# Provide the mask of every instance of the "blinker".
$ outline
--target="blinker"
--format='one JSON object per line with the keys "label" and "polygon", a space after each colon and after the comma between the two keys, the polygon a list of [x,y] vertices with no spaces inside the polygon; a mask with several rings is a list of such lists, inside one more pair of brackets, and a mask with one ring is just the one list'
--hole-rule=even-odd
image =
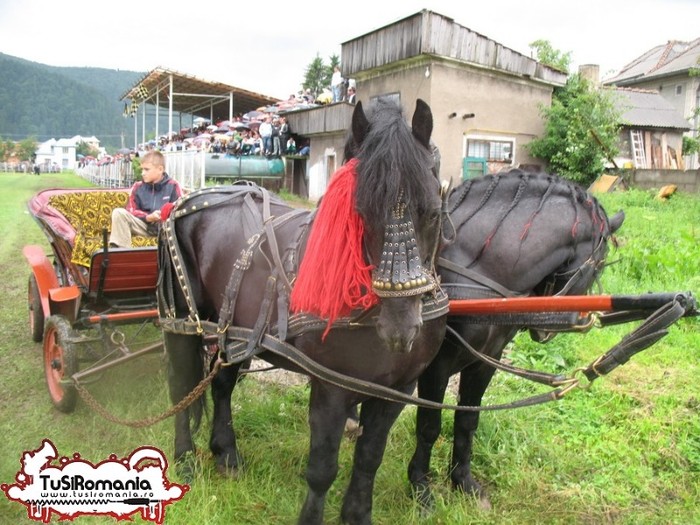
{"label": "blinker", "polygon": [[379,263],[373,272],[372,285],[375,293],[381,297],[404,297],[422,294],[433,290],[436,285],[430,273],[423,268],[415,237],[415,231],[413,223],[410,217],[406,217],[406,204],[400,199],[392,208],[390,222],[385,227],[383,245]]}

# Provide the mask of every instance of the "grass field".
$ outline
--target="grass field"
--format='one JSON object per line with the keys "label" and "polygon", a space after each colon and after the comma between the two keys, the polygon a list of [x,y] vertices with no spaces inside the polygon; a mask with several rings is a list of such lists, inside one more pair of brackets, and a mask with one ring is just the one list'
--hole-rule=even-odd
{"label": "grass field", "polygon": [[[474,472],[490,492],[493,510],[481,510],[474,501],[450,490],[446,470],[450,455],[451,413],[443,417],[443,437],[438,441],[434,457],[436,505],[433,512],[425,516],[409,497],[406,468],[413,449],[414,408],[406,408],[393,431],[375,487],[374,520],[379,525],[414,524],[683,524],[700,523],[700,323],[698,318],[681,320],[665,339],[597,382],[587,391],[576,391],[559,403],[483,415],[475,443]],[[20,251],[25,244],[49,245],[25,208],[27,200],[40,188],[85,186],[82,180],[72,175],[35,175],[0,174],[0,270],[2,274],[0,310],[0,404],[0,483],[13,483],[23,451],[37,448],[48,437],[63,455],[78,454],[95,463],[113,454],[123,457],[142,445],[155,446],[171,456],[173,435],[171,419],[140,430],[109,423],[80,400],[74,414],[57,413],[48,399],[42,368],[41,345],[30,341],[26,303],[29,268]],[[196,437],[204,469],[183,500],[167,507],[166,524],[293,524],[305,494],[304,470],[308,447],[306,386],[281,386],[252,377],[242,382],[233,398],[236,431],[247,464],[237,480],[221,479],[210,465],[207,429]],[[634,293],[690,290],[700,294],[700,197],[677,194],[669,202],[657,202],[649,192],[631,191],[600,196],[609,214],[623,208],[628,216],[618,235],[621,247],[609,256],[618,262],[607,269],[602,282],[606,293]],[[162,355],[152,355],[109,372],[89,388],[94,397],[122,419],[138,419],[159,414],[168,408],[166,363]],[[566,373],[586,364],[619,341],[633,326],[594,330],[584,335],[562,335],[547,345],[536,345],[523,334],[509,350],[516,363]],[[485,403],[511,401],[542,389],[497,372]],[[327,501],[326,523],[338,523],[341,503],[351,464],[352,442],[343,442],[340,473]],[[0,523],[31,523],[23,506],[0,496]],[[115,523],[111,517],[80,517],[75,522],[90,524]],[[169,477],[178,480],[173,468]]]}

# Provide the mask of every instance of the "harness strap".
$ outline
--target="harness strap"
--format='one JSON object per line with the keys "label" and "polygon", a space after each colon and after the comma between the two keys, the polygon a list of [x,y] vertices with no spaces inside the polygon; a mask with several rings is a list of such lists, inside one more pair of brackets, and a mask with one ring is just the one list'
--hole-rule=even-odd
{"label": "harness strap", "polygon": [[[263,202],[263,215],[265,231],[270,250],[274,263],[274,268],[276,268],[280,279],[288,294],[291,294],[292,287],[286,276],[280,256],[279,252],[279,248],[276,237],[274,228],[272,222],[274,218],[271,216],[270,203],[270,196],[268,191],[262,188]],[[293,214],[295,212],[291,212],[285,215]]]}
{"label": "harness strap", "polygon": [[632,356],[654,344],[668,333],[667,328],[685,315],[688,311],[688,306],[682,297],[676,296],[672,302],[661,307],[654,312],[638,327],[632,332],[623,338],[623,340],[586,368],[583,372],[586,378],[590,381],[607,374],[619,366],[627,362]]}
{"label": "harness strap", "polygon": [[[289,322],[289,332],[286,338],[292,338],[309,331],[322,331],[326,329],[328,324],[327,320],[307,313],[299,313],[291,316]],[[441,290],[430,296],[424,296],[422,300],[421,316],[423,321],[427,321],[435,319],[448,313],[449,309],[449,300],[447,295]],[[373,326],[375,322],[375,314],[377,310],[376,306],[367,310],[360,310],[355,315],[337,318],[332,324],[332,328],[343,328],[348,329],[366,326]],[[283,339],[279,334],[278,338]]]}
{"label": "harness strap", "polygon": [[471,315],[459,316],[459,322],[466,324],[494,325],[501,326],[524,327],[541,330],[556,331],[567,331],[566,329],[580,330],[585,327],[589,327],[590,321],[587,316],[582,318],[578,312],[529,312],[527,313],[501,313],[490,315]]}
{"label": "harness strap", "polygon": [[[257,319],[243,352],[236,352],[241,345],[234,343],[230,348],[225,345],[219,347],[224,348],[227,358],[227,363],[233,364],[242,362],[252,357],[260,352],[260,342],[269,324],[272,307],[272,300],[276,287],[276,278],[271,275],[267,280],[264,296]],[[230,334],[228,329],[224,331],[224,338]]]}
{"label": "harness strap", "polygon": [[232,272],[224,292],[222,305],[220,309],[217,331],[219,335],[219,347],[224,348],[226,344],[226,328],[233,318],[235,313],[235,308],[241,283],[245,272],[250,266],[255,250],[259,247],[261,236],[258,232],[247,240],[248,246],[241,251],[241,255],[234,263]]}
{"label": "harness strap", "polygon": [[475,357],[479,360],[499,370],[542,384],[550,386],[560,386],[567,383],[568,378],[562,375],[529,370],[509,365],[480,352],[467,343],[452,327],[448,326],[447,329],[451,336],[457,338],[458,342],[463,346]]}
{"label": "harness strap", "polygon": [[[269,334],[264,334],[261,339],[254,355],[263,351],[268,351],[289,361],[309,375],[338,387],[364,395],[398,403],[414,405],[419,407],[440,410],[473,411],[492,411],[525,407],[559,399],[564,390],[558,389],[551,392],[534,396],[511,403],[499,405],[481,406],[462,406],[438,403],[405,393],[398,390],[343,374],[328,368],[311,359],[291,344],[284,342]],[[235,343],[230,347],[239,348],[247,343],[254,335],[253,330],[236,326],[227,328],[227,338],[240,343]],[[192,334],[196,333],[197,327],[194,323],[185,319],[168,319],[163,322],[168,325],[168,329],[180,333]],[[215,324],[208,321],[202,321],[201,325],[206,331],[215,329]]]}
{"label": "harness strap", "polygon": [[[503,297],[508,297],[521,296],[522,294],[512,291],[504,287],[495,281],[486,277],[479,273],[466,267],[457,264],[443,257],[439,257],[437,261],[438,266],[440,266],[452,272],[472,280],[487,287],[497,292]],[[449,287],[453,284],[443,282],[442,287]]]}

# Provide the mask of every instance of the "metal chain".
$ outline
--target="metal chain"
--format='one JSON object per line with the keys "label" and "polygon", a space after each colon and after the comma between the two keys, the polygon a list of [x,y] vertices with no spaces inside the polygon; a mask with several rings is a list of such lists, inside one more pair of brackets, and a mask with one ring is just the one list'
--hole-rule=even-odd
{"label": "metal chain", "polygon": [[222,366],[223,360],[220,358],[215,361],[211,371],[191,392],[175,405],[158,416],[154,416],[139,420],[125,420],[115,416],[96,400],[82,384],[74,380],[74,386],[86,404],[108,421],[133,428],[142,428],[156,424],[186,409],[200,397],[202,396],[211,382]]}

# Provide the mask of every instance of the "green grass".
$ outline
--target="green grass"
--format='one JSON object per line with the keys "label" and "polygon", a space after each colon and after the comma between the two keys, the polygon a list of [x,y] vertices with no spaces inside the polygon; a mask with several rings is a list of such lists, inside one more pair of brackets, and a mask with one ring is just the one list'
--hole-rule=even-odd
{"label": "green grass", "polygon": [[[413,449],[414,408],[407,408],[394,427],[375,487],[374,522],[380,525],[413,524],[679,524],[700,523],[700,333],[698,319],[684,319],[663,340],[591,386],[589,391],[575,391],[562,401],[525,409],[483,414],[475,445],[473,471],[490,492],[493,510],[480,510],[474,501],[450,490],[446,470],[450,457],[451,413],[443,416],[443,432],[434,453],[436,507],[425,517],[409,497],[406,469]],[[20,251],[26,243],[48,244],[25,208],[27,199],[40,188],[86,185],[73,175],[0,174],[3,191],[0,195],[0,270],[2,274],[0,313],[0,369],[2,373],[0,433],[0,483],[13,482],[22,451],[38,447],[48,437],[65,456],[77,452],[90,461],[100,461],[112,453],[123,457],[139,446],[156,446],[170,458],[174,433],[171,419],[139,430],[107,422],[80,400],[74,413],[66,415],[53,410],[45,390],[40,345],[31,342],[27,326],[26,291],[29,268]],[[294,524],[307,487],[303,478],[308,450],[307,386],[282,387],[249,377],[239,385],[232,401],[239,444],[246,463],[237,480],[222,479],[213,468],[207,446],[209,419],[197,436],[201,473],[185,499],[167,507],[166,524]],[[624,208],[628,218],[619,233],[620,248],[609,257],[619,262],[607,268],[602,281],[606,293],[637,293],[700,289],[700,198],[681,194],[664,203],[655,201],[651,192],[633,191],[600,196],[609,213]],[[89,391],[121,419],[138,419],[159,414],[169,407],[165,361],[161,355],[151,355],[106,373]],[[584,366],[621,339],[631,325],[560,336],[546,346],[535,344],[523,333],[509,349],[511,356],[532,367],[569,373],[577,366]],[[488,403],[508,402],[544,389],[498,372],[485,398]],[[346,441],[342,444],[339,476],[328,497],[326,523],[338,523],[343,491],[348,481],[353,443]],[[0,497],[0,523],[31,523],[23,506]],[[115,524],[115,519],[80,517],[80,524]]]}

